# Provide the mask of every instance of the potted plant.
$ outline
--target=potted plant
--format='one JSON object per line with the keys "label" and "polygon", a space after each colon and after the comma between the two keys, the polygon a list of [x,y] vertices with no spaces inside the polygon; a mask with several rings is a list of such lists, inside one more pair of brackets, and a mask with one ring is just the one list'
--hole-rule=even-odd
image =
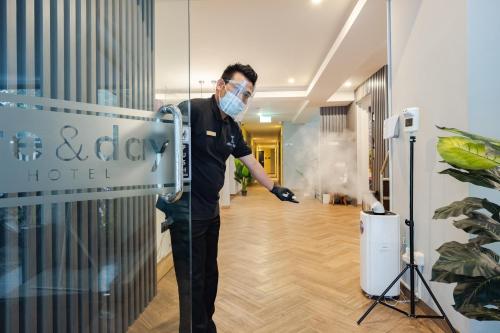
{"label": "potted plant", "polygon": [[239,183],[242,185],[242,195],[245,196],[247,195],[247,187],[250,183],[252,181],[252,177],[250,172],[248,168],[239,160],[235,158],[235,168],[234,179]]}
{"label": "potted plant", "polygon": [[[453,293],[455,310],[469,318],[479,320],[500,320],[500,272],[499,255],[484,245],[500,242],[500,206],[484,198],[468,197],[435,210],[434,219],[446,219],[450,217],[466,216],[453,222],[454,226],[476,236],[464,244],[455,241],[444,243],[438,250],[440,256],[432,269],[432,281],[447,283],[457,283]],[[455,134],[455,136],[439,138],[437,149],[444,161],[451,166],[439,173],[449,175],[460,181],[500,191],[500,141],[495,139],[480,136],[451,128],[439,128]]]}

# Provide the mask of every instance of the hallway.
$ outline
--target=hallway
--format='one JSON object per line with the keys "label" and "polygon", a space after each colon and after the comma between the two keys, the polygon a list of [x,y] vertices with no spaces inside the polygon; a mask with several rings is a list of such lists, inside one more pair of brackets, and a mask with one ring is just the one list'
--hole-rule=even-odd
{"label": "hallway", "polygon": [[[314,200],[305,200],[299,205],[278,202],[261,187],[252,186],[247,197],[236,196],[232,201],[231,208],[222,210],[222,222],[219,252],[220,282],[215,318],[220,333],[311,332],[443,332],[437,325],[429,320],[411,321],[401,315],[380,306],[375,309],[360,328],[354,323],[370,302],[362,295],[359,285],[359,229],[358,208],[324,205]],[[177,309],[175,277],[172,270],[159,284],[157,296],[133,326],[129,329],[129,333],[150,332],[177,332]]]}

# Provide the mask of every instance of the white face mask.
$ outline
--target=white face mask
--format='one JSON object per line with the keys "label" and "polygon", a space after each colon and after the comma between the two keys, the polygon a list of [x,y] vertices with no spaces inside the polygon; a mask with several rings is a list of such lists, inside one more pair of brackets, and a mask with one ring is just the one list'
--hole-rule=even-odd
{"label": "white face mask", "polygon": [[[239,82],[230,80],[225,84],[231,85],[233,89],[231,91],[226,88],[226,94],[222,97],[219,98],[219,106],[222,111],[236,121],[241,121],[245,112],[247,108],[248,101],[250,100],[252,93],[245,88],[249,84],[247,81]],[[242,99],[244,97],[247,103],[243,102]],[[240,99],[240,95],[242,96]]]}
{"label": "white face mask", "polygon": [[237,95],[229,91],[228,90],[223,97],[219,99],[219,106],[222,111],[226,114],[232,118],[236,120],[236,118],[244,112],[246,108],[246,106]]}

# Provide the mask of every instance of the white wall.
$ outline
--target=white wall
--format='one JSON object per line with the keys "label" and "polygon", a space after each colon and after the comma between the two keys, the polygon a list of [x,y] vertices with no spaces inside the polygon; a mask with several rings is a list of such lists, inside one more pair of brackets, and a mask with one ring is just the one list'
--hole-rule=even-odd
{"label": "white wall", "polygon": [[[399,114],[404,107],[417,106],[421,108],[421,122],[415,149],[415,202],[416,250],[425,253],[425,262],[424,275],[430,280],[432,265],[438,257],[437,248],[446,241],[455,240],[463,242],[467,241],[467,234],[453,227],[449,222],[432,220],[433,212],[437,208],[468,195],[468,186],[449,177],[436,173],[443,168],[435,149],[437,136],[441,134],[434,126],[439,125],[468,129],[467,90],[467,0],[393,0],[392,27],[393,71],[393,113]],[[403,135],[393,144],[393,210],[401,215],[402,219],[408,218],[408,202],[409,144],[407,135]],[[462,332],[468,332],[469,328],[468,320],[452,308],[452,293],[454,285],[430,282],[430,284],[438,299],[455,327]],[[432,303],[428,295],[424,293],[424,301],[428,304]],[[402,224],[402,230],[408,229]]]}
{"label": "white wall", "polygon": [[347,115],[347,126],[348,130],[353,131],[353,132],[356,131],[357,125],[357,109],[356,100],[349,105],[349,107]]}
{"label": "white wall", "polygon": [[[469,127],[470,131],[483,135],[496,138],[500,138],[500,128],[498,116],[500,115],[500,101],[498,97],[500,89],[500,21],[498,17],[500,10],[500,1],[494,0],[469,0],[468,5],[468,61],[469,95],[468,105],[469,111]],[[500,332],[500,322],[483,322],[471,320],[470,324],[471,332],[486,333]],[[496,203],[500,203],[500,192],[471,185],[470,190],[471,196],[484,197]],[[489,247],[500,254],[500,244],[496,243],[494,247]]]}

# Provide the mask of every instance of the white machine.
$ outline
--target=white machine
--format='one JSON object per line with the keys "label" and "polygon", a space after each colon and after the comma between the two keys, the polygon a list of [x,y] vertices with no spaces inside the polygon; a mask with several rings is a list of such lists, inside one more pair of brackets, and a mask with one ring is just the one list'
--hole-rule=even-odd
{"label": "white machine", "polygon": [[[360,259],[361,269],[360,280],[362,290],[370,296],[377,296],[381,295],[391,282],[399,273],[401,269],[400,262],[400,226],[399,215],[388,212],[378,214],[371,211],[362,211],[360,214]],[[400,296],[400,288],[399,283],[396,283],[385,296],[390,297]]]}
{"label": "white machine", "polygon": [[419,128],[419,108],[417,107],[412,107],[404,109],[402,114],[403,120],[404,131],[406,132],[415,133]]}

